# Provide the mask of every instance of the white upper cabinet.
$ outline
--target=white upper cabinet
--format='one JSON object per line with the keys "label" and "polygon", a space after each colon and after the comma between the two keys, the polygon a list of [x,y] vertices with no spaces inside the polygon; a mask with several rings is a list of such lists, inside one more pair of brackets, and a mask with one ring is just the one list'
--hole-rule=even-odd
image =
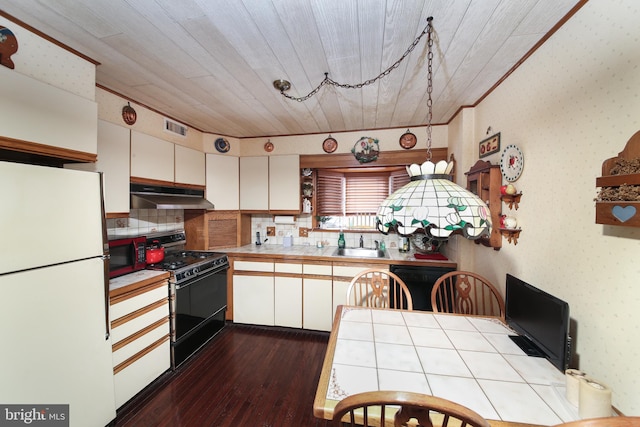
{"label": "white upper cabinet", "polygon": [[206,199],[213,203],[216,210],[239,210],[239,184],[240,180],[239,171],[239,158],[234,156],[210,154],[206,154]]}
{"label": "white upper cabinet", "polygon": [[105,209],[107,214],[112,213],[128,213],[130,205],[129,172],[130,164],[129,160],[130,140],[130,129],[106,121],[98,120],[98,142],[97,163],[80,163],[66,164],[65,168],[98,172],[103,172]]}
{"label": "white upper cabinet", "polygon": [[284,155],[282,156],[272,156],[240,157],[240,210],[285,211],[300,211],[300,200],[299,155]]}
{"label": "white upper cabinet", "polygon": [[299,155],[291,155],[273,156],[269,157],[269,210],[300,211],[300,178]]}
{"label": "white upper cabinet", "polygon": [[204,186],[206,182],[205,161],[205,155],[203,152],[176,144],[175,147],[175,183],[200,185]]}
{"label": "white upper cabinet", "polygon": [[170,182],[174,182],[174,144],[170,142],[145,134],[135,131],[131,131],[131,177],[159,180]]}
{"label": "white upper cabinet", "polygon": [[254,157],[240,157],[240,210],[260,210],[267,211],[269,208],[269,158],[266,156],[258,156]]}
{"label": "white upper cabinet", "polygon": [[[0,67],[0,91],[2,98],[0,105],[0,136],[29,144],[32,143],[69,150],[70,158],[82,158],[81,152],[95,156],[97,152],[97,103],[14,71],[5,67]],[[45,150],[45,154],[52,155],[54,154]]]}

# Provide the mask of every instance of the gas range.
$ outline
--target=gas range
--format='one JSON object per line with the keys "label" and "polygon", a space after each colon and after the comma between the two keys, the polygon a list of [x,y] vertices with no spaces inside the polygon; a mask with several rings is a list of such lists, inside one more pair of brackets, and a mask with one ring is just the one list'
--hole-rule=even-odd
{"label": "gas range", "polygon": [[169,271],[169,300],[171,355],[171,365],[173,370],[201,348],[224,328],[226,321],[227,299],[227,271],[229,264],[226,254],[217,252],[185,250],[186,236],[184,230],[147,234],[147,246],[161,244],[165,250],[164,260],[154,264],[147,264],[148,269]]}
{"label": "gas range", "polygon": [[178,251],[166,253],[164,261],[147,266],[147,268],[168,271],[171,273],[170,282],[180,284],[190,279],[215,270],[228,267],[228,260],[226,254],[222,253],[202,251]]}
{"label": "gas range", "polygon": [[147,269],[168,271],[171,273],[170,282],[176,284],[181,284],[189,280],[205,274],[219,270],[228,268],[229,263],[226,254],[217,252],[184,250],[186,239],[183,229],[169,232],[154,233],[147,236],[147,244],[158,240],[165,248],[165,255],[164,260],[158,263],[147,265]]}

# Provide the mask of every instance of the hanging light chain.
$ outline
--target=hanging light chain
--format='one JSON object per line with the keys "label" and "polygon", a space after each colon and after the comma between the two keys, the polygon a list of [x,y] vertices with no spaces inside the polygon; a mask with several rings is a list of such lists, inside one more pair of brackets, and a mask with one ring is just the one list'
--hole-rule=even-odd
{"label": "hanging light chain", "polygon": [[427,92],[428,97],[427,102],[428,111],[427,118],[427,160],[430,161],[432,157],[431,145],[432,141],[432,114],[433,102],[432,98],[433,86],[433,72],[432,68],[433,58],[433,47],[432,26],[431,22],[433,18],[431,16],[428,20],[428,39],[427,46],[428,44],[427,65],[427,81],[428,79]]}
{"label": "hanging light chain", "polygon": [[[431,22],[433,17],[427,18],[428,24],[421,33],[411,44],[399,59],[377,76],[373,78],[357,84],[348,84],[336,82],[328,76],[328,73],[325,73],[325,78],[318,86],[306,95],[302,97],[296,97],[286,94],[283,89],[280,91],[281,95],[291,100],[302,102],[307,100],[319,92],[324,85],[330,85],[347,89],[359,89],[365,86],[372,84],[378,80],[390,74],[394,69],[398,68],[401,63],[415,48],[425,34],[429,34],[429,40],[431,40]],[[430,48],[428,52],[432,52]]]}

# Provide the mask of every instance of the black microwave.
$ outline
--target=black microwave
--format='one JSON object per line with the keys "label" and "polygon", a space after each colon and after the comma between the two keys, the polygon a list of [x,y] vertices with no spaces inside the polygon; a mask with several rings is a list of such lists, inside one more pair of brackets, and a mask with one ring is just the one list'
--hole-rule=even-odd
{"label": "black microwave", "polygon": [[109,240],[109,277],[112,278],[147,268],[146,267],[146,237],[132,237],[113,240]]}

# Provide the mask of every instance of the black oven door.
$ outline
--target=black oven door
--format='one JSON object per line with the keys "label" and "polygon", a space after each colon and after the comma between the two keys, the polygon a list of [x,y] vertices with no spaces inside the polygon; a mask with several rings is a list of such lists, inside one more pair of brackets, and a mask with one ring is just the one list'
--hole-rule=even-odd
{"label": "black oven door", "polygon": [[224,328],[227,304],[227,282],[226,275],[228,266],[202,275],[177,285],[173,285],[171,290],[172,296],[171,300],[172,312],[171,360],[172,368],[175,369],[208,342]]}
{"label": "black oven door", "polygon": [[210,272],[181,284],[176,285],[175,298],[175,340],[177,341],[191,332],[194,331],[208,319],[222,310],[226,309],[227,295],[226,288],[226,268],[221,270]]}

